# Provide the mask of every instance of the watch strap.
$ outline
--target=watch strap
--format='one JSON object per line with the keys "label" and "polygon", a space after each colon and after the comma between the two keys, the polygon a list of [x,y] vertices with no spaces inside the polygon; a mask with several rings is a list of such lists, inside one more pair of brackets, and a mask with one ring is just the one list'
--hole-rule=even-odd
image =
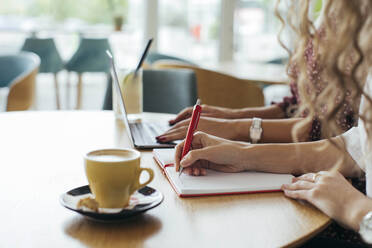
{"label": "watch strap", "polygon": [[250,129],[250,135],[251,143],[256,143],[261,139],[262,131],[262,126],[261,128],[262,119],[260,118],[256,118],[256,117],[252,119],[252,123]]}

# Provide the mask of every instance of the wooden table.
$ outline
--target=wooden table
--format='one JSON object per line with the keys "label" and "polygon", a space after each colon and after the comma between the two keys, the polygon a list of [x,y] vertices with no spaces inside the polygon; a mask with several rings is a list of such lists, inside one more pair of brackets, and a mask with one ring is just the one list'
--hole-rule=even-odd
{"label": "wooden table", "polygon": [[[1,206],[0,247],[188,247],[265,247],[294,246],[303,242],[323,229],[330,223],[330,219],[314,208],[287,198],[281,193],[274,193],[181,199],[175,193],[153,159],[150,151],[142,151],[141,167],[152,167],[155,172],[155,180],[149,185],[161,191],[166,197],[161,205],[141,216],[121,223],[112,224],[92,222],[73,212],[62,207],[59,202],[60,194],[78,186],[87,184],[83,168],[83,154],[87,151],[98,148],[117,147],[129,147],[128,139],[122,123],[115,120],[112,111],[106,112],[17,112],[0,114],[0,157],[1,173],[0,188]],[[170,115],[158,114],[143,114],[146,119],[168,119]]]}

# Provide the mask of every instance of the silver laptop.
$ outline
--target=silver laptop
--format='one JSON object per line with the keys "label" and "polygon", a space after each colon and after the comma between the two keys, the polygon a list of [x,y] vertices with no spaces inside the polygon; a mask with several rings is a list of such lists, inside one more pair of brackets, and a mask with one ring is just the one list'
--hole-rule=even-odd
{"label": "silver laptop", "polygon": [[144,149],[161,148],[170,148],[175,146],[175,143],[158,143],[155,137],[163,133],[170,128],[169,124],[167,122],[159,123],[142,122],[144,121],[138,122],[130,123],[126,112],[124,99],[122,93],[118,79],[117,72],[114,60],[111,54],[108,53],[112,64],[111,71],[114,87],[116,87],[117,96],[119,103],[120,108],[123,115],[123,119],[126,129],[129,130],[128,135],[133,147]]}

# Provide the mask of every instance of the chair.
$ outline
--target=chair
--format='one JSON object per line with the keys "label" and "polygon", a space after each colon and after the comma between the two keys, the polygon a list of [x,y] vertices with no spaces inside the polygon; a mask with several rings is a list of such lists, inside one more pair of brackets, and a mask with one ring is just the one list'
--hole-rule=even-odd
{"label": "chair", "polygon": [[8,55],[0,56],[0,88],[9,88],[8,93],[6,99],[6,103],[5,110],[10,111],[25,110],[29,109],[32,105],[34,101],[35,91],[35,83],[36,77],[40,63],[40,59],[36,54],[28,52],[22,52],[16,55]]}
{"label": "chair", "polygon": [[203,104],[207,104],[216,106],[234,108],[264,106],[264,98],[261,87],[253,81],[240,79],[232,76],[198,67],[173,64],[163,64],[157,63],[153,68],[164,69],[172,68],[177,69],[191,69],[195,72],[197,80],[197,88],[198,96]]}
{"label": "chair", "polygon": [[196,64],[188,60],[181,58],[169,55],[159,53],[155,52],[150,52],[147,57],[146,60],[146,61],[148,64],[152,64],[157,61],[161,60],[176,61],[189,65],[197,66]]}
{"label": "chair", "polygon": [[176,114],[184,108],[190,106],[194,105],[197,99],[196,78],[195,73],[191,70],[184,69],[182,70],[143,70],[143,108],[145,112],[172,113]]}
{"label": "chair", "polygon": [[[112,51],[111,50],[108,39],[106,38],[86,38],[82,37],[79,46],[77,50],[68,62],[66,63],[65,68],[68,72],[75,72],[78,74],[77,97],[76,109],[80,109],[82,102],[82,73],[87,72],[101,72],[106,73],[109,82],[110,78],[109,72],[110,70],[110,61],[106,53],[106,50]],[[67,85],[67,100],[69,100],[69,90],[70,92],[69,79]]]}
{"label": "chair", "polygon": [[288,63],[288,57],[281,57],[277,58],[267,61],[268,64],[275,64],[284,65]]}
{"label": "chair", "polygon": [[59,93],[58,81],[57,77],[57,73],[63,69],[64,65],[59,53],[57,49],[53,38],[41,38],[31,37],[26,39],[21,49],[23,51],[27,51],[36,53],[40,58],[41,62],[39,70],[40,73],[53,73],[54,77],[55,90],[56,98],[56,103],[57,109],[61,108]]}
{"label": "chair", "polygon": [[[173,113],[177,113],[185,107],[195,104],[197,97],[195,73],[191,70],[183,69],[185,70],[143,70],[143,111],[148,112]],[[108,85],[105,98],[103,109],[108,110],[112,109],[112,90],[111,85]]]}

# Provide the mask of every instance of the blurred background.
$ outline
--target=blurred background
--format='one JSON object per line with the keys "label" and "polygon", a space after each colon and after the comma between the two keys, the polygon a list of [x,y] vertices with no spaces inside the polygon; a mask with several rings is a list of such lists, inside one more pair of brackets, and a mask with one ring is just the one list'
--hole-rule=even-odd
{"label": "blurred background", "polygon": [[[107,38],[110,46],[117,59],[117,63],[123,68],[133,68],[136,64],[148,38],[153,37],[155,41],[151,51],[182,58],[202,66],[214,68],[224,62],[228,62],[232,65],[237,64],[280,64],[285,63],[287,56],[286,51],[278,44],[277,37],[280,24],[274,14],[276,0],[78,0],[14,0],[0,5],[0,54],[15,53],[19,51],[28,37],[52,37],[63,62],[67,63],[78,49],[81,37],[98,37]],[[92,73],[88,71],[84,76],[84,100],[82,104],[82,109],[101,109],[106,79],[105,73]],[[49,92],[53,90],[52,75],[46,74],[39,74],[37,79],[36,94],[34,110],[56,109],[54,95]],[[61,109],[68,108],[69,103],[65,103],[67,72],[63,70],[57,74],[60,87]],[[72,84],[76,84],[78,80],[76,75],[72,74],[70,80]],[[314,5],[315,12],[321,5],[321,1],[317,1]],[[286,10],[284,5],[279,8],[284,16]],[[290,40],[289,34],[283,33],[284,40]]]}

